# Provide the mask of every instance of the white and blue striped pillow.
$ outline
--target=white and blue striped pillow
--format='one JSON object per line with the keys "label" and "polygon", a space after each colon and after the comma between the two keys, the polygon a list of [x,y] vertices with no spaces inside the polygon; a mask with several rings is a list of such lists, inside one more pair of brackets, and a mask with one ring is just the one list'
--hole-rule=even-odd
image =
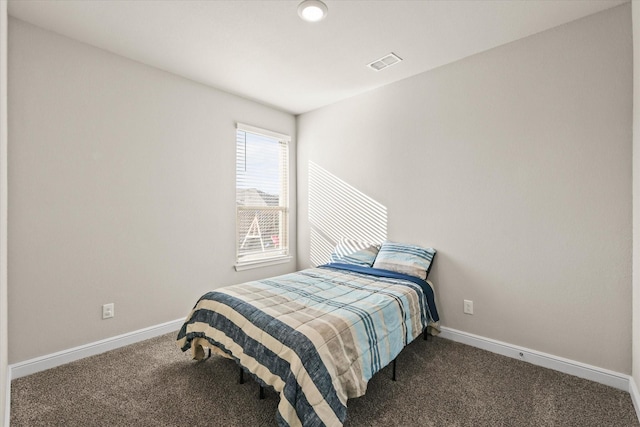
{"label": "white and blue striped pillow", "polygon": [[330,261],[334,263],[352,264],[367,267],[371,267],[381,246],[348,238],[341,238],[330,257]]}
{"label": "white and blue striped pillow", "polygon": [[385,241],[382,245],[373,265],[373,268],[379,268],[413,276],[426,280],[430,267],[432,261],[437,251],[432,248],[425,248],[415,245],[397,243]]}

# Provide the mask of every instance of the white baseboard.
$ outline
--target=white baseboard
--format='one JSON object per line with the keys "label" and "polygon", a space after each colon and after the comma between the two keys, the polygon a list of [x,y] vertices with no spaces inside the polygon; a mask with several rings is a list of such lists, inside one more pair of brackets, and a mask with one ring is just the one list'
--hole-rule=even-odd
{"label": "white baseboard", "polygon": [[93,355],[99,354],[131,344],[159,336],[164,334],[178,331],[184,322],[184,318],[153,326],[88,344],[47,355],[9,365],[8,374],[9,380],[18,378],[49,369]]}
{"label": "white baseboard", "polygon": [[636,414],[638,419],[640,420],[640,395],[637,386],[633,377],[632,375],[629,380],[629,390]]}
{"label": "white baseboard", "polygon": [[[607,385],[630,393],[637,414],[640,420],[640,394],[634,381],[631,376],[545,353],[445,327],[441,327],[440,337],[465,344],[488,351],[528,362],[537,365]],[[179,330],[185,319],[178,319],[172,321],[117,336],[10,365],[7,374],[7,409],[10,402],[10,384],[11,380],[49,369],[84,358]]]}
{"label": "white baseboard", "polygon": [[495,340],[445,327],[441,327],[440,337],[448,339],[502,355],[525,361],[533,364],[565,373],[613,387],[630,393],[631,376],[564,358]]}

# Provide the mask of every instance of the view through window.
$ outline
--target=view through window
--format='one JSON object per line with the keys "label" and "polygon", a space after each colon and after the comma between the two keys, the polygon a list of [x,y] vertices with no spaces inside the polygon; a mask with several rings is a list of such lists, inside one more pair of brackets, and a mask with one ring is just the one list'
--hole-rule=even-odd
{"label": "view through window", "polygon": [[241,264],[288,256],[288,149],[289,137],[269,131],[238,124],[236,135],[236,231],[237,263]]}

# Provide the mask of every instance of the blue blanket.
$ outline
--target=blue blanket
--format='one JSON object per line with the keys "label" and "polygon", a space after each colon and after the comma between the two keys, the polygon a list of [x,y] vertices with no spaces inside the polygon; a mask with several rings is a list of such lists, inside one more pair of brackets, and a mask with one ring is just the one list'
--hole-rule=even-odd
{"label": "blue blanket", "polygon": [[179,346],[184,352],[190,348],[195,359],[204,357],[203,347],[235,360],[261,383],[272,387],[281,395],[276,418],[280,426],[341,426],[347,418],[347,399],[364,395],[369,378],[394,359],[407,344],[420,335],[424,328],[438,321],[432,288],[425,282],[383,270],[356,268],[333,264],[272,278],[217,289],[202,296],[187,318],[177,337]]}
{"label": "blue blanket", "polygon": [[426,281],[416,277],[387,270],[361,266],[350,264],[330,263],[320,266],[320,268],[334,268],[349,271],[358,272],[375,276],[380,277],[395,278],[410,281],[419,285],[422,289],[427,300],[428,308],[430,314],[430,318],[435,322],[440,321],[435,302],[435,295],[433,289],[430,284]]}

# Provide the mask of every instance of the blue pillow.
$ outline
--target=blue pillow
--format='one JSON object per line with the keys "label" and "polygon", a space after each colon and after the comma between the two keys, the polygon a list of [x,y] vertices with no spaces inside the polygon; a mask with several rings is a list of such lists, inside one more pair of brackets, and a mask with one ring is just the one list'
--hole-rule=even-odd
{"label": "blue pillow", "polygon": [[397,243],[385,241],[382,245],[376,258],[373,267],[392,271],[417,277],[426,281],[431,264],[436,253],[436,250],[432,248],[425,248],[415,245]]}
{"label": "blue pillow", "polygon": [[352,264],[367,267],[371,267],[378,253],[380,246],[378,245],[347,238],[341,238],[330,257],[331,262],[335,263]]}

